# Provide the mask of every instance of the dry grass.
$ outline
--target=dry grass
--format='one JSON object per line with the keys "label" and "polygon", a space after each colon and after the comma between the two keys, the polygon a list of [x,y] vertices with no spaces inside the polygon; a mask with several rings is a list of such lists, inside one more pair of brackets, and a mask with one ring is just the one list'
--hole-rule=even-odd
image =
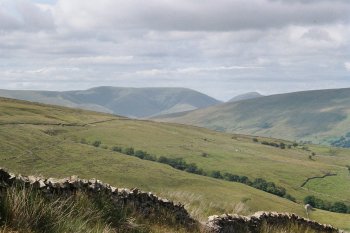
{"label": "dry grass", "polygon": [[[4,192],[2,192],[0,205],[2,218],[3,232],[12,232],[14,228],[19,232],[54,232],[99,233],[113,233],[117,232],[106,219],[102,210],[98,209],[93,203],[91,203],[87,196],[82,194],[65,198],[56,197],[46,198],[40,193],[30,188],[16,187],[10,187]],[[129,223],[124,222],[125,226]]]}
{"label": "dry grass", "polygon": [[[286,225],[273,224],[269,224],[265,222],[262,226],[260,230],[260,233],[323,233],[323,231],[316,230],[304,224],[304,225],[299,224],[292,222]],[[336,231],[334,231],[334,233],[338,232]],[[324,231],[325,233],[327,232],[325,231]]]}
{"label": "dry grass", "polygon": [[201,221],[205,221],[208,219],[202,216],[207,216],[215,214],[224,214],[222,213],[232,214],[247,215],[252,213],[247,205],[242,201],[234,203],[228,204],[225,202],[222,203],[219,201],[216,202],[208,201],[204,196],[189,192],[181,191],[166,192],[168,191],[160,193],[160,196],[165,196],[174,201],[182,203],[189,212],[192,217]]}
{"label": "dry grass", "polygon": [[138,208],[131,203],[123,206],[116,205],[108,198],[103,194],[88,195],[81,192],[71,196],[66,197],[52,194],[48,195],[31,188],[19,187],[10,187],[0,191],[0,233],[8,233],[12,232],[25,233],[42,233],[46,232],[55,233],[71,232],[78,233],[138,233],[161,232],[176,232],[180,233],[191,232],[199,232],[197,225],[186,227],[177,221],[172,213],[164,210],[152,211],[153,213],[146,216],[140,212]]}

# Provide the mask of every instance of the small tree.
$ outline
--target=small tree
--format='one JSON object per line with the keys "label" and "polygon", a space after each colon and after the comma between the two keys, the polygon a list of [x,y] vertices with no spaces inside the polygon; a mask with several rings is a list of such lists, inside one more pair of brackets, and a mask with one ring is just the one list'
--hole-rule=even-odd
{"label": "small tree", "polygon": [[311,195],[307,196],[304,198],[304,204],[309,204],[313,207],[316,207],[316,200],[315,196]]}

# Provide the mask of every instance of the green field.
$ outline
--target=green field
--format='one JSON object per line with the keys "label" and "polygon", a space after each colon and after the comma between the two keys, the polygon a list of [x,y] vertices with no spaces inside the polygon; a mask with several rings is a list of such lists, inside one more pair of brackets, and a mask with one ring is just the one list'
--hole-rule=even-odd
{"label": "green field", "polygon": [[[196,127],[147,121],[140,121],[93,112],[5,99],[0,99],[0,165],[21,174],[41,174],[47,176],[63,177],[75,174],[85,178],[95,177],[118,187],[137,187],[186,204],[192,215],[203,221],[208,215],[227,212],[247,214],[260,210],[292,212],[305,216],[302,204],[298,204],[239,183],[229,182],[179,171],[160,163],[142,160],[112,151],[112,146],[132,147],[146,151],[158,157],[163,156],[174,158],[182,158],[187,162],[193,162],[206,171],[216,170],[247,176],[251,179],[260,177],[284,187],[301,203],[304,197],[311,194],[328,201],[343,201],[350,205],[350,177],[346,165],[350,165],[350,151],[345,149],[331,149],[327,147],[307,145],[310,151],[301,148],[281,149],[254,142],[249,136],[220,133]],[[317,210],[310,215],[312,219],[346,229],[350,229],[350,215]],[[300,185],[309,177],[322,175],[328,172],[337,173],[337,176],[311,180],[302,189]],[[90,145],[95,140],[99,140],[103,143],[97,148]],[[259,141],[281,141],[273,139],[258,138]],[[316,153],[313,160],[308,159],[312,152]],[[84,140],[89,144],[81,144]]]}

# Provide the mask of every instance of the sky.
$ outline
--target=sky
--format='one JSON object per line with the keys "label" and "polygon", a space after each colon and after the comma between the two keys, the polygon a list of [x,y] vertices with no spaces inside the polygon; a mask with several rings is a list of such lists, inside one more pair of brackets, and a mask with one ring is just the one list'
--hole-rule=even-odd
{"label": "sky", "polygon": [[0,89],[62,90],[77,90],[100,86],[153,87],[185,87],[197,90],[221,100],[226,100],[245,92],[257,91],[265,95],[303,90],[350,87],[350,0],[169,0],[0,0]]}

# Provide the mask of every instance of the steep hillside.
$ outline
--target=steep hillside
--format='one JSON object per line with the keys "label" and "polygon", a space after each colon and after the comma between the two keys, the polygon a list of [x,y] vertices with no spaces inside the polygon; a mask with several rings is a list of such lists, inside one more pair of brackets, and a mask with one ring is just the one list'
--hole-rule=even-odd
{"label": "steep hillside", "polygon": [[300,140],[311,141],[317,143],[330,143],[334,140],[346,135],[350,130],[350,88],[344,89],[322,90],[300,92],[268,96],[259,98],[224,104],[194,111],[172,115],[162,117],[161,121],[165,121],[191,124],[221,131],[249,134],[281,138],[300,141]]}
{"label": "steep hillside", "polygon": [[168,114],[172,113],[192,110],[218,104],[219,101],[196,91],[190,89],[180,88],[134,88],[112,87],[97,87],[91,89],[79,91],[67,91],[63,92],[45,91],[26,91],[4,90],[0,90],[0,96],[43,103],[79,108],[115,114],[131,117],[142,118],[163,114]]}
{"label": "steep hillside", "polygon": [[[349,173],[346,165],[350,164],[349,150],[307,145],[295,146],[283,149],[260,143],[264,141],[289,144],[291,142],[265,138],[258,138],[254,140],[249,136],[226,134],[190,126],[134,120],[95,112],[58,107],[0,98],[0,164],[16,173],[63,177],[73,173],[82,177],[96,177],[118,187],[136,187],[185,204],[191,215],[202,221],[212,214],[233,213],[249,214],[260,210],[286,212],[292,212],[305,217],[302,201],[306,195],[312,195],[327,202],[343,202],[350,205],[350,186]],[[236,174],[242,177],[246,176],[252,181],[258,177],[285,188],[288,193],[296,198],[295,202],[238,182],[231,182],[212,175],[218,172]],[[350,229],[350,215],[326,211],[318,209],[310,214],[311,219],[346,229]],[[186,172],[160,162],[162,157],[176,161],[182,161],[202,169],[207,175]],[[321,176],[328,173],[337,174],[329,177],[312,179],[301,187],[308,178]],[[135,151],[129,154],[131,146]],[[144,159],[147,153],[149,159]],[[310,158],[313,151],[315,155]]]}
{"label": "steep hillside", "polygon": [[261,97],[262,97],[264,96],[257,92],[247,92],[249,93],[245,93],[234,97],[227,102],[236,102],[244,100],[253,99]]}

